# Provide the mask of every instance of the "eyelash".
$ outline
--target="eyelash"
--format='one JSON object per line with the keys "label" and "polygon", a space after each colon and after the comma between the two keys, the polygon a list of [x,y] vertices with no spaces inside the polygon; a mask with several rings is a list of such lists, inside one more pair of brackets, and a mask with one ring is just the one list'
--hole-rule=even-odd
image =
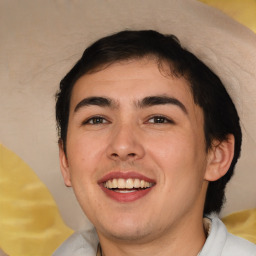
{"label": "eyelash", "polygon": [[[154,115],[156,116],[151,116],[146,123],[155,124],[174,124],[174,121],[164,116],[160,115]],[[154,121],[155,122],[149,122],[152,118]],[[158,121],[162,120],[161,121],[161,122]]]}
{"label": "eyelash", "polygon": [[[94,116],[92,117],[91,117],[86,120],[81,124],[84,125],[97,125],[109,123],[110,122],[103,117],[101,116]],[[101,122],[96,122],[98,121],[100,120]],[[97,121],[95,122],[93,121]]]}
{"label": "eyelash", "polygon": [[[164,116],[160,115],[154,115],[147,119],[148,120],[144,123],[155,124],[174,124],[174,121]],[[101,116],[94,116],[89,118],[82,123],[82,125],[99,125],[109,123],[109,121],[105,118]],[[154,122],[150,122],[153,118]]]}

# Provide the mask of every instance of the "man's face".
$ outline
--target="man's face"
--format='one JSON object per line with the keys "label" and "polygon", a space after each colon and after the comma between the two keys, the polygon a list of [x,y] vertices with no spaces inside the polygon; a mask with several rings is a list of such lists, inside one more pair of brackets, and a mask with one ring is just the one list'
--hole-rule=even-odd
{"label": "man's face", "polygon": [[154,60],[143,59],[113,64],[103,70],[90,74],[86,74],[77,81],[72,92],[67,137],[67,158],[61,148],[60,157],[65,183],[72,186],[82,209],[95,226],[100,237],[116,238],[137,241],[142,240],[153,239],[174,229],[179,225],[187,225],[193,220],[202,217],[204,199],[208,183],[203,179],[207,168],[207,154],[205,148],[203,124],[203,112],[194,102],[188,83],[183,79],[167,75],[168,69],[159,71],[158,65]]}

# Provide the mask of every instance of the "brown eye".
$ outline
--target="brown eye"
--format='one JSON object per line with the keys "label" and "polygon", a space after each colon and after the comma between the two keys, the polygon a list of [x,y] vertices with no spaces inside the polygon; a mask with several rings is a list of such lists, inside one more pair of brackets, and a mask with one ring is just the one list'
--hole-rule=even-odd
{"label": "brown eye", "polygon": [[161,116],[155,116],[151,117],[148,121],[148,123],[157,124],[172,123],[173,123],[173,121],[165,117]]}
{"label": "brown eye", "polygon": [[161,117],[154,117],[156,118],[152,118],[154,119],[154,123],[165,123],[167,120],[165,118]]}
{"label": "brown eye", "polygon": [[83,124],[96,125],[101,124],[105,124],[109,122],[105,119],[105,118],[97,116],[96,116],[94,117],[93,117],[85,121]]}
{"label": "brown eye", "polygon": [[96,124],[100,124],[104,122],[104,119],[99,117],[91,119],[91,122],[89,123]]}

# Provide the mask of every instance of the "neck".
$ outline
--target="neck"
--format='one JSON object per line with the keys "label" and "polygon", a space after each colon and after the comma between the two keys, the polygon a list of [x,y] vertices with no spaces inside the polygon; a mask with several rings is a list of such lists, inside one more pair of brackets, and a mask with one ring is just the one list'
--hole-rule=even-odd
{"label": "neck", "polygon": [[172,227],[164,232],[160,235],[158,234],[154,235],[149,239],[137,239],[133,241],[122,241],[115,239],[110,239],[103,236],[99,234],[100,241],[102,249],[103,256],[119,255],[120,256],[136,256],[140,255],[155,256],[168,256],[172,255],[181,256],[197,256],[203,246],[205,242],[206,238],[203,225],[203,217],[196,219],[190,216],[190,217],[184,220],[184,217],[180,223],[176,223],[175,227]]}

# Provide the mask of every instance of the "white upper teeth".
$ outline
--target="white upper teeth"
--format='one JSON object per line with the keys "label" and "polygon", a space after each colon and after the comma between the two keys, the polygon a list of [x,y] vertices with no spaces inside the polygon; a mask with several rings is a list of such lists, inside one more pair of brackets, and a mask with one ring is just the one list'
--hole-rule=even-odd
{"label": "white upper teeth", "polygon": [[119,178],[121,179],[116,179],[108,180],[108,181],[104,183],[104,187],[111,189],[112,188],[124,189],[141,188],[148,188],[153,186],[153,183],[148,182],[143,180],[137,179],[128,178],[130,179],[125,179]]}

